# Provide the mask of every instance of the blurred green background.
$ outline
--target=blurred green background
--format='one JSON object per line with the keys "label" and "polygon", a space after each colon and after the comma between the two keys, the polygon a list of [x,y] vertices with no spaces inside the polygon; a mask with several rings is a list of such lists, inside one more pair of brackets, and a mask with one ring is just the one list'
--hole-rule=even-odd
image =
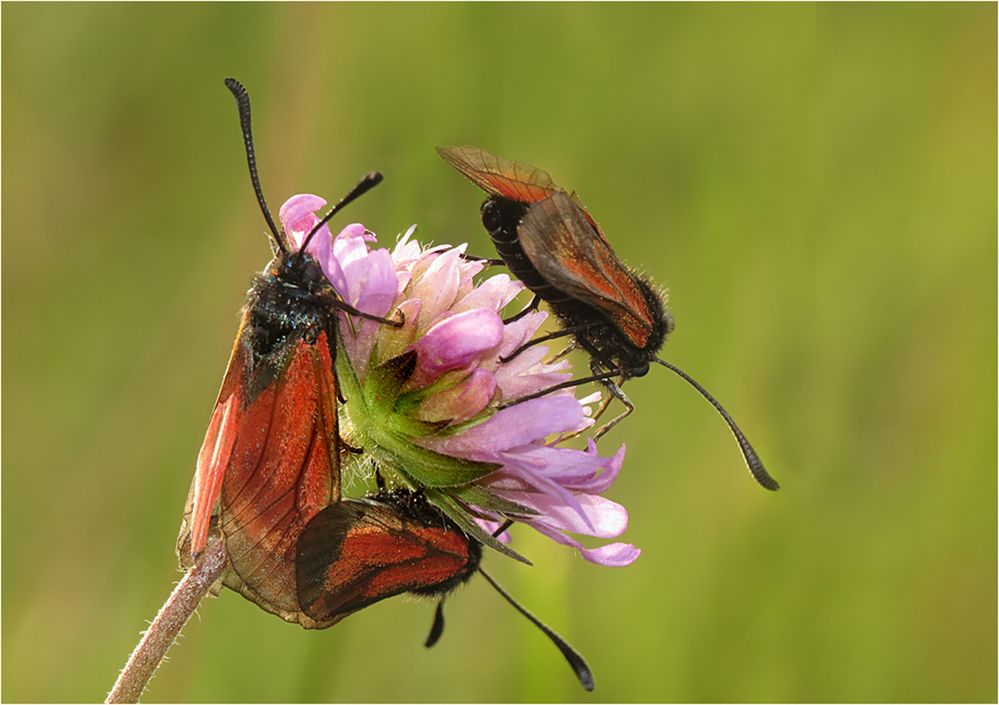
{"label": "blurred green background", "polygon": [[206,602],[148,691],[146,701],[650,701],[993,701],[997,698],[996,340],[996,8],[995,4],[675,5],[251,5],[5,4],[2,9],[3,187],[3,701],[99,700],[178,576],[173,544],[196,456],[234,335],[244,290],[269,253],[246,174],[234,107],[221,79],[234,74],[251,90],[262,178],[273,209],[296,191],[338,196],[371,168],[388,177],[341,221],[361,220],[388,240],[415,221],[423,237],[491,251],[478,220],[479,192],[438,160],[434,145],[470,143],[550,170],[560,184],[578,190],[622,257],[669,287],[678,327],[664,353],[720,396],[785,488],[774,496],[752,483],[722,422],[692,390],[663,370],[627,385],[639,411],[607,438],[630,448],[626,470],[609,494],[633,513],[627,538],[645,551],[629,569],[596,567],[525,529],[514,537],[534,569],[489,555],[487,566],[526,604],[586,654],[599,682],[594,696],[584,695],[554,648],[477,578],[451,600],[448,631],[434,651],[422,648],[432,604],[401,598],[385,601],[324,632],[306,632],[266,614],[234,593]]}

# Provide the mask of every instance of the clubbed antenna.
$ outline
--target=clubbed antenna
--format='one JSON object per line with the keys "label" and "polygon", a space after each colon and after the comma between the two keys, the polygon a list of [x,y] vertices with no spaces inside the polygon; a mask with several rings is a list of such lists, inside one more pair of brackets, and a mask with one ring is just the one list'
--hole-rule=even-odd
{"label": "clubbed antenna", "polygon": [[257,172],[251,125],[251,110],[248,92],[240,82],[231,77],[225,79],[225,84],[236,99],[247,160],[253,188],[260,207],[270,230],[272,242],[277,249],[286,254],[288,251],[279,233],[265,200]]}
{"label": "clubbed antenna", "polygon": [[[437,608],[434,612],[434,622],[430,627],[430,633],[423,645],[429,649],[440,640],[441,636],[444,632],[444,600],[447,599],[447,594],[437,602]],[[493,533],[493,538],[497,538],[501,534],[513,525],[513,519],[506,519]]]}
{"label": "clubbed antenna", "polygon": [[427,649],[433,647],[438,641],[443,633],[445,624],[443,608],[445,606],[443,597],[437,604],[435,611],[433,624],[424,645]]}
{"label": "clubbed antenna", "polygon": [[581,685],[588,691],[592,691],[595,686],[592,672],[581,655],[560,636],[548,627],[521,605],[485,571],[479,567],[479,571],[483,576],[497,591],[503,598],[543,632],[558,648],[573,669]]}
{"label": "clubbed antenna", "polygon": [[780,489],[779,483],[768,473],[760,459],[746,437],[736,424],[734,420],[717,400],[701,385],[681,369],[661,359],[655,358],[656,362],[671,370],[691,385],[717,410],[729,427],[735,437],[749,469],[753,477],[760,485],[769,490],[775,491]]}
{"label": "clubbed antenna", "polygon": [[[444,603],[446,598],[446,594],[438,601],[435,612],[434,619],[430,632],[424,644],[426,648],[431,648],[438,642],[443,633],[445,624],[444,613]],[[494,538],[498,537],[510,527],[514,522],[511,520],[506,520],[496,529],[491,533]]]}
{"label": "clubbed antenna", "polygon": [[370,172],[345,196],[324,215],[315,225],[305,238],[299,251],[304,252],[311,240],[318,231],[324,225],[337,213],[344,207],[381,182],[383,178],[382,174],[378,172]]}

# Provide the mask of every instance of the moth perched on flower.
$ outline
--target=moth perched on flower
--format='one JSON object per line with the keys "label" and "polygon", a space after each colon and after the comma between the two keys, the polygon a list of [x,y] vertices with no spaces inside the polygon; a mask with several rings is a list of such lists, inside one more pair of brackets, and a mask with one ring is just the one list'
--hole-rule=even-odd
{"label": "moth perched on flower", "polygon": [[[333,364],[337,347],[338,310],[365,316],[345,302],[314,253],[330,247],[327,222],[343,207],[382,181],[380,173],[369,174],[306,233],[294,241],[286,228],[278,229],[268,209],[258,177],[252,143],[249,96],[240,82],[227,78],[226,85],[236,99],[252,185],[270,231],[273,258],[253,282],[247,296],[232,352],[198,458],[177,545],[182,565],[187,568],[205,550],[213,534],[224,542],[227,560],[222,582],[274,614],[307,627],[320,626],[300,609],[295,583],[296,541],[306,525],[325,506],[340,501],[340,437],[337,426],[337,382]],[[377,323],[397,327],[402,322],[379,319]]]}
{"label": "moth perched on flower", "polygon": [[[555,185],[547,171],[501,158],[475,147],[438,147],[443,159],[489,195],[481,208],[481,220],[504,262],[534,293],[531,308],[545,300],[563,324],[563,329],[543,339],[569,336],[590,355],[593,376],[568,382],[562,386],[600,381],[627,409],[594,433],[595,440],[634,411],[634,405],[614,380],[645,376],[653,362],[668,368],[693,387],[722,417],[735,438],[752,477],[768,490],[779,490],[779,483],[770,476],[752,445],[724,407],[698,382],[677,366],[656,356],[675,325],[664,295],[653,284],[627,267],[616,255],[595,220],[580,204],[578,196]],[[511,353],[515,357],[540,338]],[[539,390],[534,396],[546,394],[548,390]]]}
{"label": "moth perched on flower", "polygon": [[[315,215],[327,201],[310,193],[291,197],[279,210],[279,228],[268,210],[257,173],[252,141],[249,98],[243,86],[229,78],[227,85],[237,101],[252,184],[269,229],[274,257],[251,287],[233,351],[199,456],[178,542],[182,566],[190,567],[211,543],[225,548],[221,582],[272,613],[307,628],[325,628],[379,600],[406,592],[440,598],[428,646],[439,638],[443,625],[443,597],[477,571],[557,645],[586,689],[593,688],[593,677],[582,656],[510,597],[481,567],[483,545],[527,563],[508,543],[507,528],[518,521],[578,550],[588,561],[609,566],[628,565],[640,554],[633,545],[618,542],[588,549],[569,533],[608,539],[620,535],[628,525],[625,508],[601,496],[621,470],[625,448],[603,457],[591,440],[584,451],[565,447],[558,441],[583,433],[591,424],[588,399],[578,400],[570,389],[535,399],[537,392],[572,378],[568,361],[546,362],[547,349],[539,346],[509,362],[503,359],[535,334],[547,314],[529,311],[505,321],[500,315],[524,287],[503,273],[475,282],[485,265],[465,256],[463,247],[422,247],[408,231],[391,250],[372,247],[376,237],[360,224],[347,225],[334,239],[327,223],[340,208],[382,180],[373,172],[322,217]],[[345,498],[343,488],[354,476],[375,478],[379,491],[364,498]]]}

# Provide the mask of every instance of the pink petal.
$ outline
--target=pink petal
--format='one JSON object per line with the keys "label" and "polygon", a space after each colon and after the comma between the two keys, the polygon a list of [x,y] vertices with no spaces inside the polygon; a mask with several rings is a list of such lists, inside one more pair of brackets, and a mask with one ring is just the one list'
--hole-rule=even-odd
{"label": "pink petal", "polygon": [[[365,258],[356,260],[347,266],[344,274],[347,288],[352,294],[351,303],[365,313],[383,317],[388,314],[396,297],[397,280],[394,266],[388,250],[382,249],[373,252]],[[364,361],[365,368],[381,330],[390,326],[379,322],[351,316],[349,325],[342,326],[343,334],[350,349],[351,360]]]}
{"label": "pink petal", "polygon": [[[528,466],[519,464],[506,453],[500,453],[497,460],[505,463],[499,472],[509,476],[518,476],[547,497],[549,501],[555,505],[568,508],[577,514],[579,519],[587,526],[587,533],[594,531],[591,521],[576,497],[561,484],[550,479],[542,471],[536,471]],[[538,493],[512,493],[527,498]],[[498,492],[499,495],[504,496],[504,493]],[[525,506],[534,506],[526,503]]]}
{"label": "pink petal", "polygon": [[627,511],[622,505],[597,495],[579,494],[575,498],[581,508],[581,512],[548,495],[535,492],[502,492],[503,497],[538,510],[541,516],[531,518],[532,525],[543,525],[555,530],[572,532],[604,538],[614,538],[620,535],[627,529],[628,521]]}
{"label": "pink petal", "polygon": [[507,274],[499,274],[484,281],[467,294],[461,297],[452,307],[452,311],[457,312],[479,308],[484,308],[499,312],[523,289],[523,284],[512,281]]}
{"label": "pink petal", "polygon": [[419,404],[419,418],[428,421],[441,421],[446,420],[463,421],[472,417],[481,412],[492,399],[496,388],[495,378],[492,373],[484,369],[476,368],[463,382],[428,397]]}
{"label": "pink petal", "polygon": [[279,219],[285,232],[296,249],[300,247],[302,239],[305,233],[309,232],[319,219],[313,214],[326,206],[327,200],[313,194],[297,194],[286,200],[279,210]]}
{"label": "pink petal", "polygon": [[570,379],[572,375],[569,371],[569,361],[564,359],[554,364],[548,364],[543,361],[549,354],[548,348],[542,344],[524,351],[515,358],[498,366],[496,370],[497,381],[506,401],[514,400]]}
{"label": "pink petal", "polygon": [[338,260],[332,255],[328,230],[324,232],[322,228],[314,237],[309,247],[310,252],[316,256],[327,279],[342,299],[347,300],[348,289],[344,273]]}
{"label": "pink petal", "polygon": [[422,275],[418,275],[412,286],[411,297],[420,299],[423,303],[423,319],[426,325],[432,325],[438,318],[447,314],[457,295],[460,284],[459,255],[453,249],[435,257]]}
{"label": "pink petal", "polygon": [[561,544],[571,546],[577,549],[582,557],[588,561],[608,567],[622,567],[628,565],[636,560],[641,551],[632,545],[623,543],[614,543],[593,549],[587,549],[579,542],[569,536],[529,519],[524,521],[543,534]]}
{"label": "pink petal", "polygon": [[496,313],[483,309],[477,309],[446,318],[432,327],[416,344],[415,348],[418,354],[417,370],[413,378],[425,383],[435,380],[443,373],[467,366],[480,356],[495,348],[501,342],[503,323]]}
{"label": "pink petal", "polygon": [[418,227],[415,224],[410,226],[397,242],[392,252],[392,257],[398,267],[402,268],[415,262],[422,253],[422,249],[419,243],[410,239]]}
{"label": "pink petal", "polygon": [[487,421],[450,438],[428,440],[428,446],[445,453],[472,459],[500,451],[527,445],[552,433],[560,433],[576,427],[583,418],[582,409],[573,397],[565,395],[553,395],[529,401],[498,411]]}
{"label": "pink petal", "polygon": [[[346,269],[360,260],[364,260],[368,256],[369,250],[367,231],[363,225],[356,223],[344,227],[332,242],[332,252],[342,269]],[[350,290],[348,281],[348,291],[344,292],[345,298],[353,303],[357,297],[357,292]]]}
{"label": "pink petal", "polygon": [[[622,445],[611,459],[605,464],[603,472],[598,476],[586,481],[574,481],[565,476],[563,482],[568,487],[574,491],[590,494],[600,494],[606,491],[614,482],[623,465],[626,449],[625,445]],[[588,438],[588,444],[593,447],[593,453],[597,452],[593,440]]]}
{"label": "pink petal", "polygon": [[467,249],[467,244],[461,244],[452,249],[459,254],[459,281],[460,279],[458,298],[464,297],[472,291],[475,286],[474,277],[478,274],[485,268],[485,264],[477,260],[465,259],[463,256]]}
{"label": "pink petal", "polygon": [[502,357],[508,357],[513,351],[532,338],[549,314],[543,311],[535,311],[516,321],[506,324],[503,343],[498,353]]}
{"label": "pink petal", "polygon": [[583,558],[590,562],[609,567],[624,567],[634,562],[641,555],[641,550],[631,544],[625,543],[614,543],[591,549],[580,548],[579,552]]}
{"label": "pink petal", "polygon": [[[382,362],[397,356],[411,348],[418,335],[418,321],[420,320],[421,304],[420,300],[410,299],[402,302],[396,308],[396,314],[402,316],[405,322],[403,327],[399,328],[384,325],[378,326],[376,334],[377,361]],[[364,362],[365,368],[360,368],[365,370],[368,363],[365,358]],[[351,359],[356,359],[352,354]]]}
{"label": "pink petal", "polygon": [[398,282],[393,261],[388,249],[378,249],[362,257],[344,263],[343,268],[351,303],[360,310],[371,315],[384,316],[389,312],[396,297]]}

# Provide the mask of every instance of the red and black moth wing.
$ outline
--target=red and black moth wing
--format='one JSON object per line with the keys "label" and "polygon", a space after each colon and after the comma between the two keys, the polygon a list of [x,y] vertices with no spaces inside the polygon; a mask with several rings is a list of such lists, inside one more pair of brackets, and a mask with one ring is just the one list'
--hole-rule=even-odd
{"label": "red and black moth wing", "polygon": [[322,508],[339,499],[339,469],[335,382],[324,333],[314,345],[301,340],[296,343],[281,377],[262,391],[247,412],[222,485],[220,519],[231,569],[223,581],[265,609],[292,621],[302,621],[296,592],[295,555],[297,540],[305,526]]}
{"label": "red and black moth wing", "polygon": [[243,390],[245,386],[245,364],[241,341],[246,319],[244,315],[229,361],[205,436],[197,460],[195,474],[188,495],[178,542],[178,553],[184,563],[187,556],[196,556],[202,552],[207,544],[213,514],[221,489],[222,480],[229,461],[239,427],[238,417],[242,404]]}
{"label": "red and black moth wing", "polygon": [[336,412],[336,383],[329,341],[334,333],[324,330],[313,343],[298,336],[260,356],[247,336],[249,308],[237,340],[199,458],[181,533],[181,558],[202,551],[212,526],[225,542],[229,563],[222,582],[268,611],[304,626],[312,626],[310,619],[299,610],[295,579],[295,553],[297,540],[308,521],[324,507],[339,499],[340,483],[338,430]]}
{"label": "red and black moth wing", "polygon": [[477,569],[481,555],[481,546],[460,531],[442,522],[429,522],[401,511],[393,506],[373,501],[348,499],[327,507],[310,521],[299,539],[297,557],[298,595],[302,611],[321,628],[328,627],[355,612],[383,599],[407,592],[430,595],[446,593],[468,578]]}
{"label": "red and black moth wing", "polygon": [[657,314],[650,306],[649,299],[636,276],[620,261],[607,242],[592,225],[585,212],[563,192],[558,192],[530,207],[518,226],[519,242],[524,252],[539,273],[557,289],[605,313],[636,348],[644,349],[655,331]]}
{"label": "red and black moth wing", "polygon": [[491,195],[504,197],[522,203],[534,203],[546,198],[561,189],[553,183],[550,175],[543,170],[499,157],[491,154],[479,148],[470,146],[459,146],[455,147],[438,147],[437,150],[441,157],[475,184]]}
{"label": "red and black moth wing", "polygon": [[[477,147],[469,146],[437,147],[442,158],[472,182],[491,195],[529,205],[543,200],[556,193],[568,193],[554,183],[549,173],[539,168],[499,157]],[[593,227],[597,237],[606,240],[597,223],[581,204],[577,193],[566,194]]]}
{"label": "red and black moth wing", "polygon": [[[576,196],[555,185],[548,173],[540,169],[498,157],[475,147],[438,147],[441,157],[490,195],[511,200],[529,206],[516,227],[517,242],[530,263],[547,285],[606,315],[617,324],[630,345],[639,349],[662,345],[656,327],[664,327],[661,301],[616,255],[594,219],[581,205]],[[541,294],[551,301],[558,311],[560,302],[549,295]],[[516,262],[507,262],[515,269]]]}

